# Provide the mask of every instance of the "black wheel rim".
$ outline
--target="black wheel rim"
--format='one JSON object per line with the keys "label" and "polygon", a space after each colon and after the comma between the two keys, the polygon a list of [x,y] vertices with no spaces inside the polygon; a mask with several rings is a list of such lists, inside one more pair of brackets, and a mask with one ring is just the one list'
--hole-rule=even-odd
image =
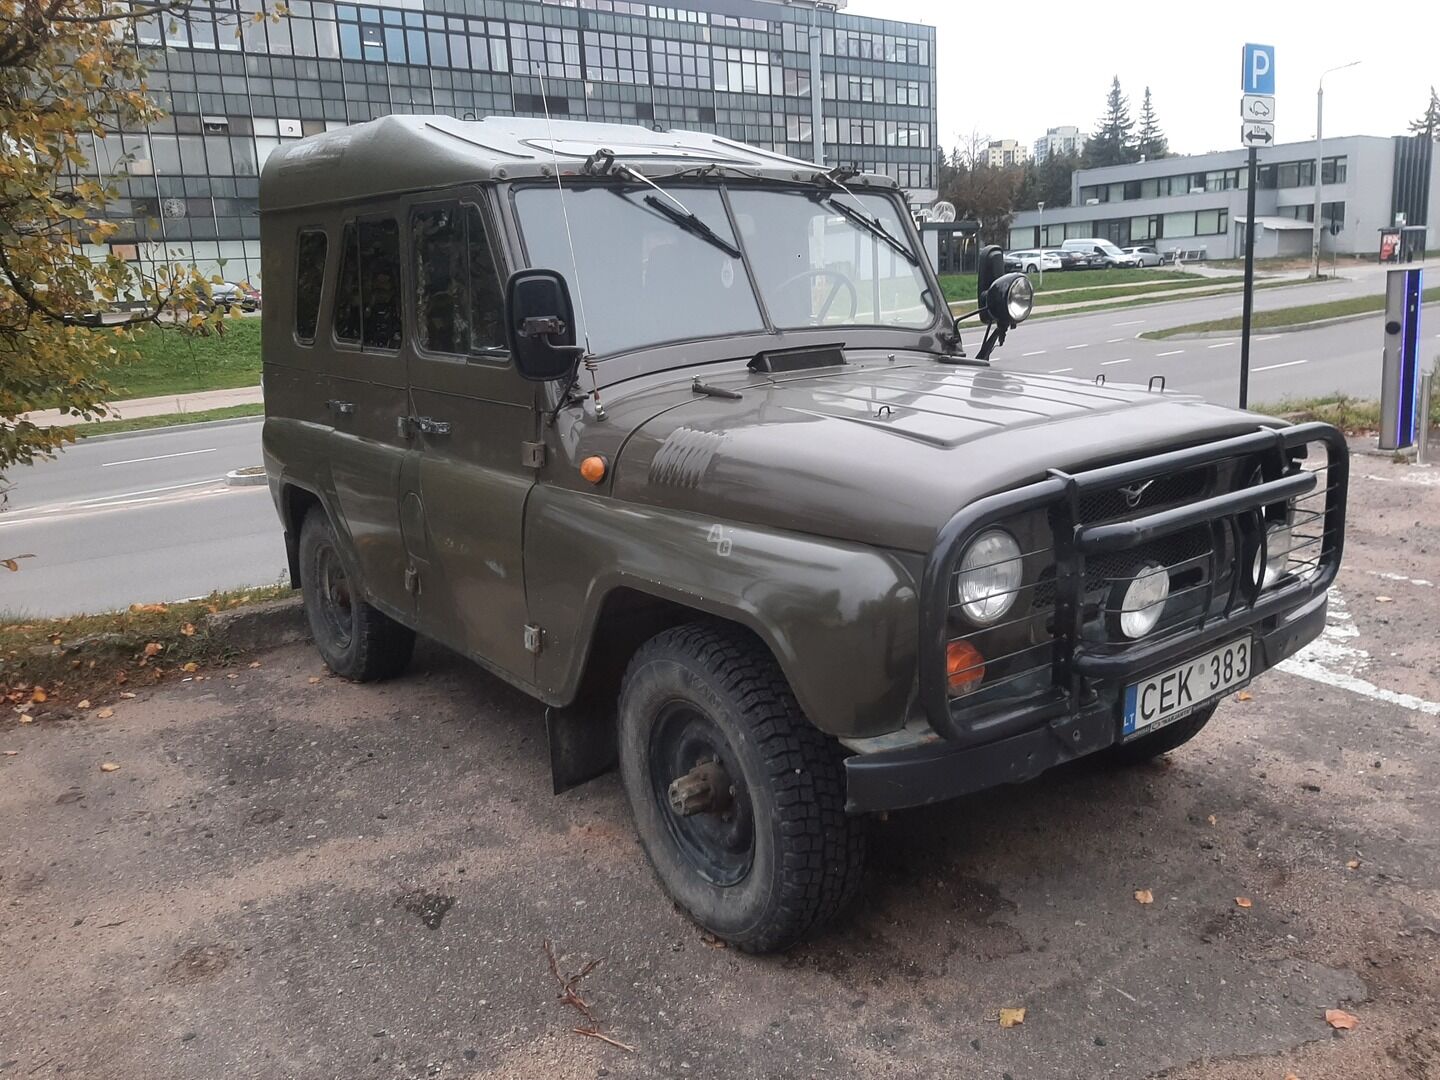
{"label": "black wheel rim", "polygon": [[[718,886],[732,886],[747,877],[754,858],[754,811],[737,758],[717,725],[690,702],[676,701],[663,706],[651,733],[649,748],[649,772],[653,798],[680,855],[702,878]],[[721,766],[729,780],[728,805],[722,810],[683,816],[671,809],[669,793],[672,782],[710,761]]]}
{"label": "black wheel rim", "polygon": [[318,615],[331,644],[342,651],[348,648],[352,638],[354,615],[352,595],[345,570],[333,545],[324,542],[317,548],[315,560],[316,592]]}

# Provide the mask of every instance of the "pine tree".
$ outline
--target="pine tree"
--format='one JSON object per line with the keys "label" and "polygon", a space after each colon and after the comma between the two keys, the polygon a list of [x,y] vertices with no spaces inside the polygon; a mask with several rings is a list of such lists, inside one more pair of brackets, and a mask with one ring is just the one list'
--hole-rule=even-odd
{"label": "pine tree", "polygon": [[1139,123],[1140,127],[1137,139],[1137,153],[1148,161],[1169,156],[1168,141],[1160,127],[1153,107],[1150,87],[1146,86]]}
{"label": "pine tree", "polygon": [[1437,93],[1436,88],[1432,85],[1430,89],[1430,98],[1424,113],[1409,125],[1409,130],[1416,135],[1424,134],[1434,141],[1440,141],[1440,97]]}
{"label": "pine tree", "polygon": [[1087,144],[1085,153],[1087,166],[1094,167],[1122,164],[1135,161],[1138,156],[1131,133],[1134,125],[1129,113],[1129,103],[1122,91],[1117,74],[1112,81],[1112,86],[1107,96],[1105,113],[1096,125],[1096,133]]}

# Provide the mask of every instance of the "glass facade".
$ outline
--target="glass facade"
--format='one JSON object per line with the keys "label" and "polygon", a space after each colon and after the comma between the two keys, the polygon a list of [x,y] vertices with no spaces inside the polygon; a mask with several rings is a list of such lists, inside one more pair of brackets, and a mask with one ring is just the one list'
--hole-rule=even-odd
{"label": "glass facade", "polygon": [[[635,123],[705,131],[814,161],[814,95],[820,96],[824,161],[887,174],[908,190],[935,186],[935,36],[933,27],[849,15],[831,8],[752,0],[693,0],[682,7],[617,0],[396,0],[386,3],[337,3],[305,0],[195,0],[183,16],[140,23],[135,32],[152,71],[148,83],[169,115],[146,130],[116,132],[89,144],[89,171],[116,177],[120,198],[109,211],[123,226],[108,248],[125,259],[179,256],[231,280],[259,280],[258,174],[267,156],[283,142],[393,113],[439,113],[467,119],[496,115],[550,115],[557,118]],[[819,44],[818,66],[812,63],[812,36]]]}

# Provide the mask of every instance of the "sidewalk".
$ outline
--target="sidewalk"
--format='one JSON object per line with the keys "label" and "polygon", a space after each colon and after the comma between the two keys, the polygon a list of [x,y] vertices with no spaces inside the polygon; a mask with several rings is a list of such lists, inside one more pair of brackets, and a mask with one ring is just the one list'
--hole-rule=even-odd
{"label": "sidewalk", "polygon": [[[109,404],[110,414],[103,419],[127,419],[159,415],[192,413],[249,404],[257,404],[263,401],[262,388],[258,386],[245,387],[117,401]],[[84,423],[83,418],[63,414],[58,410],[43,410],[27,414],[27,419],[40,426],[69,426]]]}

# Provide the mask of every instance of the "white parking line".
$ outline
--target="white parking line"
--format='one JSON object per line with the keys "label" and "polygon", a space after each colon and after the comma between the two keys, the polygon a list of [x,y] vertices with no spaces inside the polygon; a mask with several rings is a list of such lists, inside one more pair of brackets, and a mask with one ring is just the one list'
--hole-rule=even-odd
{"label": "white parking line", "polygon": [[1075,369],[1072,367],[1064,367],[1059,369],[1053,369],[1047,373],[1053,374],[1069,372]]}
{"label": "white parking line", "polygon": [[1232,341],[1226,341],[1207,346],[1208,349],[1215,349],[1227,347],[1236,343]]}
{"label": "white parking line", "polygon": [[1131,358],[1122,358],[1124,359],[1119,359],[1104,361],[1102,362],[1102,366],[1109,366],[1131,362]]}
{"label": "white parking line", "polygon": [[110,467],[135,463],[139,463],[216,452],[216,447],[196,450],[180,452],[102,463],[101,467]]}
{"label": "white parking line", "polygon": [[1119,322],[1111,325],[1118,326],[1122,326],[1139,325],[1143,324],[1147,320],[1130,320],[1132,321]]}
{"label": "white parking line", "polygon": [[1306,359],[1299,360],[1251,368],[1252,373],[1290,367],[1308,363]]}
{"label": "white parking line", "polygon": [[1082,343],[1078,344],[1073,344],[1065,347],[1067,351],[1072,350],[1081,349],[1089,346],[1089,343]]}
{"label": "white parking line", "polygon": [[1105,343],[1119,343],[1128,339],[1122,338],[1116,338],[1114,339],[1107,339]]}
{"label": "white parking line", "polygon": [[1157,357],[1163,357],[1181,354],[1186,350],[1174,350],[1162,352],[1157,354]]}
{"label": "white parking line", "polygon": [[1043,349],[1024,353],[1023,352],[1022,357],[1030,357],[1042,355],[1047,351]]}

